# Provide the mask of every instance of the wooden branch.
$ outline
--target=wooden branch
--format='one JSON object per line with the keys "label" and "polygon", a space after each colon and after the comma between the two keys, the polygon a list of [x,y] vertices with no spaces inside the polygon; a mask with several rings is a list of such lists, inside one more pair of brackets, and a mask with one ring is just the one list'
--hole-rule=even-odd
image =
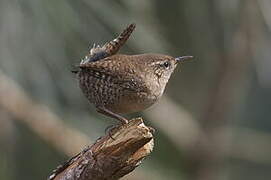
{"label": "wooden branch", "polygon": [[49,178],[51,180],[116,180],[131,172],[140,164],[142,159],[146,157],[152,151],[153,147],[153,129],[146,126],[141,118],[137,118],[132,120],[127,124],[122,125],[111,130],[110,134],[100,138],[92,145],[88,147],[63,165],[58,167]]}

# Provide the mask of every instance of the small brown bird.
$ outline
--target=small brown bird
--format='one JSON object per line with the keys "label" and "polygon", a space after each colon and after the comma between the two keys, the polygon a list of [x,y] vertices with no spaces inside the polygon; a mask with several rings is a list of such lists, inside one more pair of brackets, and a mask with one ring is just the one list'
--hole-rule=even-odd
{"label": "small brown bird", "polygon": [[148,54],[132,55],[116,54],[121,47],[127,40],[135,28],[135,24],[131,24],[115,39],[102,47],[94,45],[89,54],[81,62],[78,70],[72,72],[76,73],[79,80],[79,85],[84,94],[90,102],[94,104],[98,112],[119,120],[123,123],[127,123],[129,121],[121,115],[142,111],[157,102],[162,95],[169,79],[174,70],[179,63],[191,58],[193,56],[184,56],[175,58],[170,56],[159,54]]}

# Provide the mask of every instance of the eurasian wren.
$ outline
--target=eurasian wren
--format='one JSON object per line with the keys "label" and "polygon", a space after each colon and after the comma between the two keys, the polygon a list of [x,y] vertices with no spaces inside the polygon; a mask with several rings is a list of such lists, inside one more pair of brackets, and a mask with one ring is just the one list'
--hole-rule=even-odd
{"label": "eurasian wren", "polygon": [[101,47],[94,45],[90,52],[81,62],[78,69],[72,72],[76,73],[79,80],[79,85],[84,94],[90,102],[94,104],[98,112],[119,120],[123,123],[127,123],[129,121],[121,115],[141,111],[153,105],[162,95],[166,85],[171,75],[179,62],[192,58],[192,56],[184,56],[175,58],[170,56],[159,54],[148,54],[132,55],[116,54],[121,47],[127,40],[135,28],[135,24],[131,24],[115,39]]}

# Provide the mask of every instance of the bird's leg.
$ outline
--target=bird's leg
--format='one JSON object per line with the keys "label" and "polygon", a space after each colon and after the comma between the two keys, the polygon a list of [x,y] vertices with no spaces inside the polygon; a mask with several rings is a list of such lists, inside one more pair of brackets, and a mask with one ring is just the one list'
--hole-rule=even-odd
{"label": "bird's leg", "polygon": [[128,122],[128,120],[122,116],[113,112],[109,110],[104,107],[95,107],[97,108],[97,112],[98,112],[105,115],[113,118],[118,120],[123,124],[127,124]]}

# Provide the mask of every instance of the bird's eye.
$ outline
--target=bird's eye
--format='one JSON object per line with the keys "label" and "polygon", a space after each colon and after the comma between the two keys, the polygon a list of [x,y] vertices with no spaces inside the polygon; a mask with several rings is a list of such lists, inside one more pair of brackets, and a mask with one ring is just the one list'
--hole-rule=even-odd
{"label": "bird's eye", "polygon": [[165,68],[169,68],[170,67],[170,63],[167,61],[163,63],[163,65]]}

